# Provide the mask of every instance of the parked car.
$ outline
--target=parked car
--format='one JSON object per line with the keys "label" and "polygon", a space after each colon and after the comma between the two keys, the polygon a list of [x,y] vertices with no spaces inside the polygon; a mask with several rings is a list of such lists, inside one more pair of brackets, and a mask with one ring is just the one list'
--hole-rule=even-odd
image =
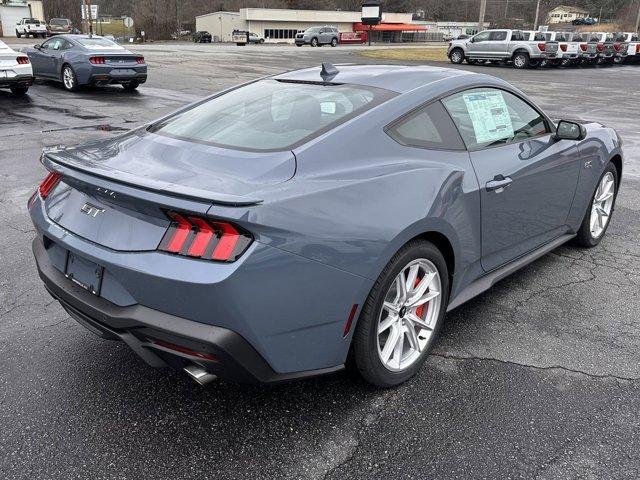
{"label": "parked car", "polygon": [[315,47],[321,46],[327,44],[333,47],[337,46],[339,42],[339,33],[337,27],[327,26],[322,27],[311,27],[302,32],[296,34],[295,43],[297,46],[308,45]]}
{"label": "parked car", "polygon": [[[544,43],[545,45],[545,51],[547,39],[551,39],[551,34],[546,32],[534,31],[521,31],[526,41],[535,42],[539,44]],[[529,67],[535,67],[539,66],[544,67],[556,61],[558,53],[556,51],[556,58],[552,58],[534,59],[529,61]],[[558,51],[560,50],[558,47]]]}
{"label": "parked car", "polygon": [[265,39],[257,34],[252,32],[249,32],[248,37],[248,41],[249,43],[258,44],[263,44],[265,41]]}
{"label": "parked car", "polygon": [[207,31],[196,31],[192,36],[193,41],[196,43],[211,43],[212,39],[212,38],[211,34]]}
{"label": "parked car", "polygon": [[49,293],[82,325],[105,338],[122,340],[150,365],[178,367],[203,384],[217,377],[271,383],[336,372],[351,360],[367,381],[383,387],[396,386],[417,373],[435,342],[447,311],[454,309],[508,275],[570,240],[589,248],[601,242],[611,219],[622,173],[622,143],[614,130],[596,122],[554,121],[519,90],[500,78],[438,67],[327,64],[250,82],[205,99],[125,134],[76,146],[45,148],[41,161],[49,172],[27,204],[36,232],[33,249],[39,274]]}
{"label": "parked car", "polygon": [[557,42],[535,41],[529,40],[529,36],[522,31],[516,30],[488,30],[482,31],[468,39],[460,40],[455,40],[449,43],[447,54],[451,62],[457,64],[462,63],[465,59],[469,63],[474,63],[479,60],[500,61],[512,62],[515,68],[524,68],[528,66],[537,66],[541,60],[555,58],[558,48]]}
{"label": "parked car", "polygon": [[627,58],[621,61],[636,61],[640,60],[640,34],[633,32],[621,32],[614,34],[614,42],[620,42],[628,44],[627,52]]}
{"label": "parked car", "polygon": [[589,33],[574,33],[572,40],[574,42],[579,42],[580,53],[582,62],[586,64],[593,64],[597,63],[599,54],[598,49],[598,39]]}
{"label": "parked car", "polygon": [[33,72],[36,77],[61,81],[66,90],[73,91],[84,85],[91,85],[95,86],[111,84],[121,84],[125,90],[135,90],[139,85],[147,81],[147,67],[144,57],[133,53],[110,40],[99,36],[79,35],[58,35],[40,44],[22,50],[29,56],[33,67]]}
{"label": "parked car", "polygon": [[447,42],[451,41],[455,39],[455,36],[450,34],[445,33],[444,35],[443,33],[442,41]]}
{"label": "parked car", "polygon": [[573,32],[540,32],[543,36],[544,40],[548,42],[558,42],[558,48],[555,60],[554,59],[547,60],[550,65],[555,66],[566,66],[574,64],[578,59],[580,54],[579,52],[580,48],[578,42],[572,42]]}
{"label": "parked car", "polygon": [[587,17],[585,18],[579,18],[572,21],[572,25],[595,25],[597,22],[597,20],[593,18]]}
{"label": "parked car", "polygon": [[34,79],[32,68],[29,57],[13,50],[0,40],[0,88],[9,88],[13,94],[20,95],[24,95],[33,83]]}
{"label": "parked car", "polygon": [[613,34],[605,32],[590,32],[591,40],[597,42],[598,59],[597,64],[611,63],[614,62],[615,57],[620,55],[626,57],[627,51],[626,52],[628,46],[626,44],[622,50],[616,50]]}
{"label": "parked car", "polygon": [[16,25],[16,34],[17,38],[21,38],[23,35],[29,38],[29,36],[46,38],[47,34],[47,28],[44,22],[33,18],[22,18]]}
{"label": "parked car", "polygon": [[60,34],[69,34],[73,33],[74,28],[72,23],[70,19],[62,18],[51,18],[47,26],[47,31],[49,36]]}

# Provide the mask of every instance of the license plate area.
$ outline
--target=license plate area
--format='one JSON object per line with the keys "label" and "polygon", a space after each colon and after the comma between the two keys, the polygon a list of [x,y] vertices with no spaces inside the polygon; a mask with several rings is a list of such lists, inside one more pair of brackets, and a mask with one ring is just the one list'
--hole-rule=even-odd
{"label": "license plate area", "polygon": [[98,265],[71,252],[68,252],[67,257],[65,271],[65,276],[76,284],[89,291],[95,295],[99,295],[104,271],[104,267]]}

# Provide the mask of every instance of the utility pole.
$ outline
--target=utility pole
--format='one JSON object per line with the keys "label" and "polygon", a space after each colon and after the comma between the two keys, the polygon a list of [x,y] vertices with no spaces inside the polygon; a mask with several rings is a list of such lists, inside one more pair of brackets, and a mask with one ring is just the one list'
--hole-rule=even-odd
{"label": "utility pole", "polygon": [[83,22],[85,22],[85,26],[84,30],[91,35],[93,34],[92,18],[91,9],[91,0],[83,0],[82,6],[83,10]]}
{"label": "utility pole", "polygon": [[635,30],[633,31],[638,31],[640,27],[640,1],[638,7],[638,12],[635,26]]}
{"label": "utility pole", "polygon": [[506,0],[505,9],[504,18],[506,19],[508,15],[508,12],[509,0]]}
{"label": "utility pole", "polygon": [[176,36],[179,41],[180,37],[182,29],[182,0],[176,0],[176,12],[177,28],[177,32]]}
{"label": "utility pole", "polygon": [[533,31],[537,30],[538,26],[538,21],[540,4],[540,0],[537,0],[535,17]]}
{"label": "utility pole", "polygon": [[479,19],[478,26],[478,32],[482,31],[484,28],[484,20],[487,0],[481,0],[480,5]]}

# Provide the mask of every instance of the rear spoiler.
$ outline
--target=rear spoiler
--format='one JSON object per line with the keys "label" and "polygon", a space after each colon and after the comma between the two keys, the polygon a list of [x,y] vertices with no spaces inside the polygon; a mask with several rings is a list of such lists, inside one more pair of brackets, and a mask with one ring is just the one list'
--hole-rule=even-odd
{"label": "rear spoiler", "polygon": [[264,203],[262,199],[213,192],[206,190],[165,182],[158,181],[147,177],[138,176],[124,172],[102,168],[97,165],[89,165],[69,157],[57,154],[53,151],[44,150],[40,162],[50,171],[55,171],[85,183],[96,184],[96,178],[102,180],[101,185],[95,185],[112,191],[127,190],[126,195],[137,197],[135,190],[149,192],[153,194],[159,194],[189,201],[205,202],[216,205],[235,207],[255,206]]}

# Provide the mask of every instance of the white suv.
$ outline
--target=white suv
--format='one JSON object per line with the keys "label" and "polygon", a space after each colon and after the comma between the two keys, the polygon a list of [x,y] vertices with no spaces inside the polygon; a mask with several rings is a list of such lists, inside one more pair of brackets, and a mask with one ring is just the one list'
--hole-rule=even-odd
{"label": "white suv", "polygon": [[0,40],[0,88],[9,88],[14,94],[19,95],[25,94],[33,83],[34,79],[32,67],[29,60],[29,57],[25,54],[14,51]]}
{"label": "white suv", "polygon": [[47,38],[47,28],[45,23],[33,18],[22,18],[16,25],[16,36],[20,39],[23,35],[27,37],[31,35],[34,37],[38,37]]}

